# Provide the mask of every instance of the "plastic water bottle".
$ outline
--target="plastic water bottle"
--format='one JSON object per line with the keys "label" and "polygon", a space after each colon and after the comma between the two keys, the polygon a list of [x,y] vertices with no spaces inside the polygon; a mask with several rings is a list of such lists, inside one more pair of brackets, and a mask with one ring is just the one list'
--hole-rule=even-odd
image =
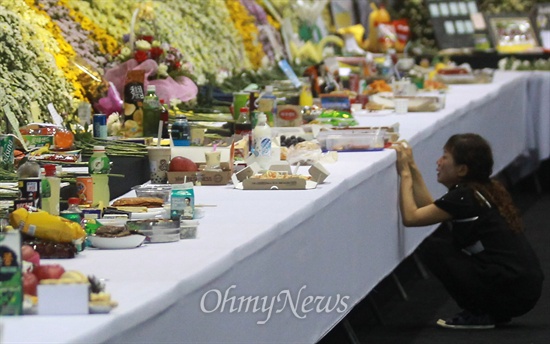
{"label": "plastic water bottle", "polygon": [[44,164],[45,173],[45,177],[44,181],[46,181],[48,186],[48,191],[46,195],[45,183],[42,184],[43,188],[42,189],[43,194],[42,197],[42,204],[41,208],[46,211],[52,215],[59,215],[60,193],[60,179],[56,175],[56,166],[52,164]]}
{"label": "plastic water bottle", "polygon": [[81,224],[83,217],[83,215],[81,210],[79,206],[80,203],[80,199],[76,197],[72,197],[68,199],[68,205],[69,203],[68,209],[60,212],[60,216],[67,219],[77,223]]}
{"label": "plastic water bottle", "polygon": [[158,97],[156,93],[156,89],[155,85],[148,85],[147,90],[147,94],[143,101],[143,137],[156,137],[158,134],[158,128],[162,109],[161,104]]}
{"label": "plastic water bottle", "polygon": [[190,146],[190,129],[188,121],[186,115],[177,115],[175,122],[171,126],[170,130],[172,139],[174,146]]}
{"label": "plastic water bottle", "polygon": [[258,120],[256,126],[253,130],[254,150],[255,159],[262,169],[267,169],[270,167],[272,142],[271,133],[271,129],[267,122],[267,116],[263,113],[258,113]]}
{"label": "plastic water bottle", "polygon": [[92,206],[96,208],[99,204],[106,208],[109,204],[110,199],[109,178],[108,174],[110,171],[110,161],[105,152],[105,146],[94,146],[93,153],[89,161],[89,172],[93,181]]}
{"label": "plastic water bottle", "polygon": [[92,155],[89,160],[88,165],[88,170],[90,174],[108,174],[110,171],[110,160],[106,154],[104,146],[94,146]]}
{"label": "plastic water bottle", "polygon": [[267,119],[267,123],[273,127],[274,122],[274,118],[277,114],[277,99],[273,92],[273,86],[267,84],[264,91],[260,96],[258,102],[258,111],[266,114]]}
{"label": "plastic water bottle", "polygon": [[250,148],[252,133],[252,123],[250,119],[249,112],[247,107],[242,107],[240,111],[239,117],[235,123],[235,134],[240,135],[248,141],[249,148]]}

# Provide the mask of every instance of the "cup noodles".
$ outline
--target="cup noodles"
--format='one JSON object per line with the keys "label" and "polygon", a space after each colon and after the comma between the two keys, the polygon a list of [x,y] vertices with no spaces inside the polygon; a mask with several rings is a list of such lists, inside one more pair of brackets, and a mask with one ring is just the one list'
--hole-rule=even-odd
{"label": "cup noodles", "polygon": [[297,105],[280,105],[277,109],[277,115],[274,122],[276,127],[296,127],[302,125],[302,112],[301,114],[302,107]]}

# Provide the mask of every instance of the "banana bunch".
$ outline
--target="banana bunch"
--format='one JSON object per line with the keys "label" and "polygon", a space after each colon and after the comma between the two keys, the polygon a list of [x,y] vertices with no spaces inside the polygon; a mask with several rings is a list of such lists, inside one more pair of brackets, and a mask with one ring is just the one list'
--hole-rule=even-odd
{"label": "banana bunch", "polygon": [[89,302],[90,306],[101,307],[105,307],[114,308],[118,306],[118,302],[111,299],[111,297],[110,293],[102,292],[98,292],[100,293],[91,293],[90,296],[90,300]]}
{"label": "banana bunch", "polygon": [[326,45],[330,44],[334,44],[341,48],[344,46],[344,41],[340,37],[333,35],[328,35],[319,42],[315,44],[309,41],[300,47],[299,48],[295,42],[291,41],[289,45],[290,47],[291,53],[294,59],[299,59],[302,61],[307,61],[309,60],[315,63],[320,63],[323,59],[323,52]]}
{"label": "banana bunch", "polygon": [[42,279],[39,284],[89,284],[88,277],[79,271],[73,270],[64,272],[58,279],[50,278],[52,279]]}

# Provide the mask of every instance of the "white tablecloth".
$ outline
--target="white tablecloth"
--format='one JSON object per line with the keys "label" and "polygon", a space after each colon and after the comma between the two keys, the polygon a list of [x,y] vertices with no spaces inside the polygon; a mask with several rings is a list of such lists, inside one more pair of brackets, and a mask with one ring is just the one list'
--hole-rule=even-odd
{"label": "white tablecloth", "polygon": [[[203,210],[197,239],[163,244],[150,244],[131,250],[86,250],[75,259],[44,262],[62,264],[67,270],[74,269],[106,279],[107,290],[120,305],[109,314],[81,316],[27,316],[2,318],[4,343],[295,343],[316,342],[338,322],[429,235],[434,227],[405,229],[400,223],[397,201],[398,178],[395,169],[395,154],[391,149],[378,152],[340,153],[338,163],[325,166],[331,173],[326,183],[307,191],[238,191],[229,186],[199,187],[195,189],[197,203],[217,205]],[[550,105],[550,73],[498,72],[492,84],[451,86],[446,101],[446,108],[438,112],[380,115],[357,114],[362,125],[376,126],[400,123],[401,138],[409,140],[430,189],[437,198],[446,190],[436,182],[435,163],[447,138],[456,132],[478,132],[489,140],[495,153],[495,173],[528,150],[536,150],[541,159],[550,156]]]}

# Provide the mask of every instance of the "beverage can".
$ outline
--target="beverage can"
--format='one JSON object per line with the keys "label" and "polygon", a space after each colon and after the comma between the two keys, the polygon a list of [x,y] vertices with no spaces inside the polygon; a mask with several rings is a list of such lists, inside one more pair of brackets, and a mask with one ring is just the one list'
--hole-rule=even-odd
{"label": "beverage can", "polygon": [[93,202],[93,180],[91,176],[81,176],[76,178],[77,195],[80,200],[80,204],[87,204],[91,206]]}
{"label": "beverage can", "polygon": [[41,190],[42,178],[22,178],[18,180],[18,186],[20,194],[20,199],[26,200],[32,202],[32,206],[36,208],[41,208]]}
{"label": "beverage can", "polygon": [[93,133],[94,137],[101,138],[107,138],[107,116],[104,114],[94,114],[93,117]]}

